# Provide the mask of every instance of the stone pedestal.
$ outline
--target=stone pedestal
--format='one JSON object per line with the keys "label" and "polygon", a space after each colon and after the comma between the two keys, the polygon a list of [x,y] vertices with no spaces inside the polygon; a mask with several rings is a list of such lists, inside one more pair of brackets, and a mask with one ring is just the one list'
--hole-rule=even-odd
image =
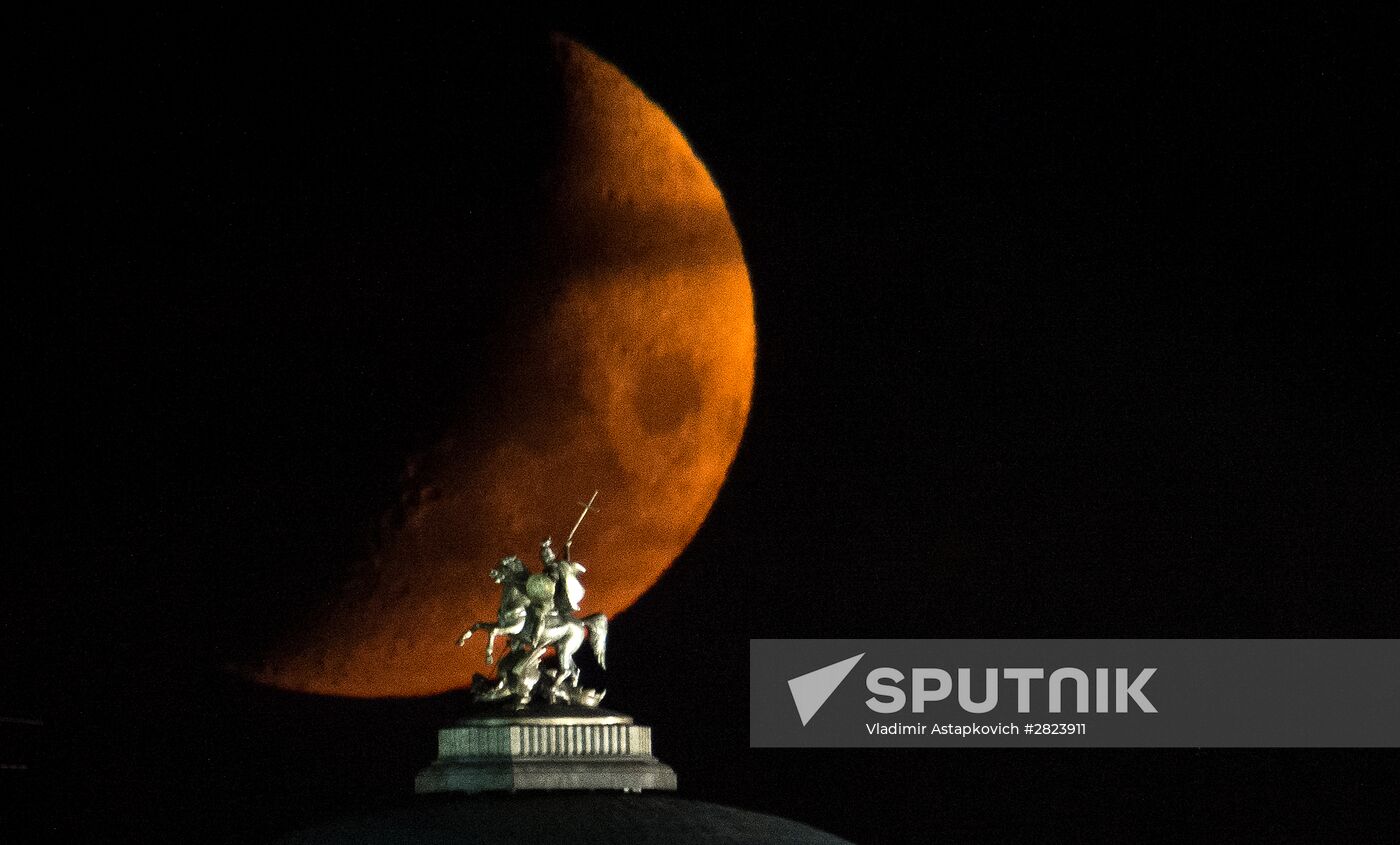
{"label": "stone pedestal", "polygon": [[676,773],[651,754],[651,728],[635,724],[630,716],[598,708],[553,705],[530,708],[519,713],[499,712],[469,717],[439,731],[438,759],[417,775],[415,787],[417,793],[537,790],[618,790],[631,792],[676,789]]}

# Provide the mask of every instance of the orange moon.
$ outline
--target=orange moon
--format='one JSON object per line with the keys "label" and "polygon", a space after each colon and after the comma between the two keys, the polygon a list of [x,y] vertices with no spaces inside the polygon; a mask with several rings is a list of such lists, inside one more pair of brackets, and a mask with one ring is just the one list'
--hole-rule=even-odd
{"label": "orange moon", "polygon": [[618,614],[649,588],[688,544],[713,504],[736,452],[747,420],[754,378],[755,334],[752,292],[738,237],[718,188],[676,125],[619,70],[575,42],[556,37],[554,55],[563,93],[560,137],[538,241],[517,312],[500,332],[498,389],[466,400],[460,423],[404,466],[402,500],[382,518],[377,541],[342,588],[259,665],[245,669],[258,682],[307,693],[363,697],[420,696],[462,687],[484,666],[484,643],[475,638],[459,649],[455,639],[472,621],[494,619],[500,592],[486,575],[502,555],[518,554],[537,570],[539,541],[552,534],[557,548],[580,512],[579,502],[598,489],[598,512],[589,515],[574,542],[574,557],[587,565],[583,611]]}

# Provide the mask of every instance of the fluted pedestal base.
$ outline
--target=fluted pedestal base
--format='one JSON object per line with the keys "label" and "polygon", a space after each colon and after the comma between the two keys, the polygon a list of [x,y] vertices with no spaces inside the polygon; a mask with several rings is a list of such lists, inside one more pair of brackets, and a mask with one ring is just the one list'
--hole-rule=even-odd
{"label": "fluted pedestal base", "polygon": [[609,790],[632,791],[677,789],[675,772],[651,754],[651,728],[635,724],[630,716],[602,709],[568,706],[535,707],[517,714],[500,713],[467,718],[439,731],[439,758],[417,776],[415,787],[417,793],[537,790]]}

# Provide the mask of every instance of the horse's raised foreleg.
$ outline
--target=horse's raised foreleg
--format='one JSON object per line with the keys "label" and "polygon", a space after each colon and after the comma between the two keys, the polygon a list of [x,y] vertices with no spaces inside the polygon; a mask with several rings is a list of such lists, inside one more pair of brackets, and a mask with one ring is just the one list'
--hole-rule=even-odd
{"label": "horse's raised foreleg", "polygon": [[494,661],[494,644],[498,636],[510,636],[518,633],[523,629],[525,621],[523,616],[516,619],[505,620],[490,628],[490,634],[488,638],[486,654],[486,665],[492,665]]}
{"label": "horse's raised foreleg", "polygon": [[478,630],[488,629],[492,627],[492,623],[486,622],[476,622],[460,636],[457,645],[460,647],[465,645],[466,641],[472,637]]}

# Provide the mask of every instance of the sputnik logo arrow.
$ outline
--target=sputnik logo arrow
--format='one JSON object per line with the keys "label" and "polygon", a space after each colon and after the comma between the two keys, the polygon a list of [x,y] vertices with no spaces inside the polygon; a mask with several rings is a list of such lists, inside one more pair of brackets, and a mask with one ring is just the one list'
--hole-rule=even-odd
{"label": "sputnik logo arrow", "polygon": [[804,727],[866,653],[862,653],[849,658],[791,679],[788,684],[802,723]]}

